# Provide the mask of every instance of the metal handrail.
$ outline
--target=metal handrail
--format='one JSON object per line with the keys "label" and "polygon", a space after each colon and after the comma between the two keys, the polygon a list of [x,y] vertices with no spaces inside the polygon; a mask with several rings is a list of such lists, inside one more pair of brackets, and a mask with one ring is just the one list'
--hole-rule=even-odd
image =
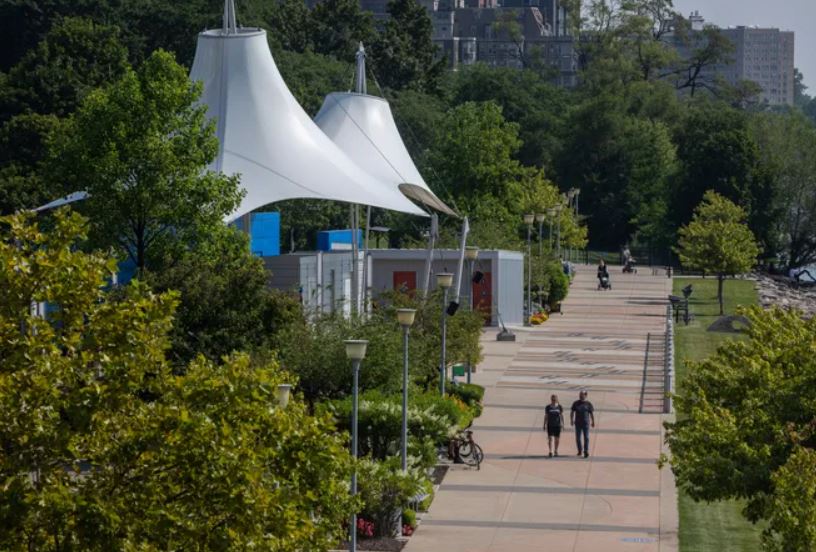
{"label": "metal handrail", "polygon": [[673,407],[672,398],[674,391],[674,346],[673,325],[672,308],[669,304],[667,308],[665,338],[664,365],[664,404],[663,413],[668,414],[673,413]]}
{"label": "metal handrail", "polygon": [[651,343],[651,333],[647,333],[647,341],[645,350],[644,365],[640,397],[639,408],[639,413],[643,413],[644,409],[644,400],[646,389],[646,385],[648,372],[649,356],[649,351]]}

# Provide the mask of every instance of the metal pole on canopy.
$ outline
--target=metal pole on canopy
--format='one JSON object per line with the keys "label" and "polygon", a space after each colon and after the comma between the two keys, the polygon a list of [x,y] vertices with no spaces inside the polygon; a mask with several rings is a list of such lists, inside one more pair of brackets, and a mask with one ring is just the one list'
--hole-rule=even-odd
{"label": "metal pole on canopy", "polygon": [[463,217],[462,230],[460,241],[460,246],[456,278],[453,297],[448,307],[448,314],[453,316],[458,308],[459,304],[462,279],[464,267],[465,252],[469,230],[469,225],[468,216]]}
{"label": "metal pole on canopy", "polygon": [[358,313],[359,279],[359,265],[358,260],[359,256],[358,245],[358,206],[354,204],[350,206],[351,230],[351,249],[352,253],[351,280],[351,300],[350,311],[352,318]]}
{"label": "metal pole on canopy", "polygon": [[438,215],[434,213],[431,216],[431,222],[429,234],[428,250],[423,278],[423,285],[422,292],[426,298],[429,293],[430,289],[430,277],[432,269],[433,253],[435,245],[435,241],[438,235]]}
{"label": "metal pole on canopy", "polygon": [[237,27],[234,0],[225,0],[223,23],[223,33],[228,34],[237,33]]}

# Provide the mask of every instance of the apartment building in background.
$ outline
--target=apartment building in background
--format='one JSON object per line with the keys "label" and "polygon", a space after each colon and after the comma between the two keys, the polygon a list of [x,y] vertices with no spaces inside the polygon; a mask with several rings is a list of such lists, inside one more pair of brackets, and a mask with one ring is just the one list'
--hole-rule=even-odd
{"label": "apartment building in background", "polygon": [[[418,0],[428,11],[433,24],[433,40],[453,70],[479,62],[492,66],[519,68],[532,65],[552,67],[553,81],[560,86],[571,87],[577,84],[578,61],[575,38],[570,34],[567,22],[567,13],[558,0]],[[361,0],[362,9],[371,11],[378,20],[387,17],[387,0]]]}
{"label": "apartment building in background", "polygon": [[[705,68],[704,78],[709,81],[721,78],[732,85],[736,85],[741,81],[754,81],[761,89],[761,100],[771,106],[794,105],[794,32],[772,28],[739,26],[719,29],[722,34],[732,42],[734,50],[730,56],[730,62]],[[690,44],[701,44],[694,39],[705,29],[705,21],[698,11],[690,14],[691,36]],[[677,44],[681,55],[686,55],[690,46]]]}

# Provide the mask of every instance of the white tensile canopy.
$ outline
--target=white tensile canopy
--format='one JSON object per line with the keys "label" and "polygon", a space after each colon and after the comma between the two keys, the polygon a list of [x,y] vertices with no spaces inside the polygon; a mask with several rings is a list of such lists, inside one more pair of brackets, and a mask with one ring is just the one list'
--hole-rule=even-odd
{"label": "white tensile canopy", "polygon": [[321,109],[315,117],[315,123],[353,160],[368,172],[379,179],[387,182],[407,196],[442,213],[456,216],[455,212],[433,193],[420,174],[410,156],[397,129],[389,104],[385,99],[365,94],[365,54],[361,44],[357,59],[357,92],[332,93],[327,96]]}
{"label": "white tensile canopy", "polygon": [[224,29],[205,31],[199,35],[196,54],[190,76],[192,81],[203,81],[203,93],[200,101],[209,107],[208,115],[215,118],[220,146],[218,157],[211,168],[229,175],[239,174],[246,194],[237,210],[228,216],[228,220],[234,220],[266,204],[294,198],[316,198],[377,207],[419,215],[427,215],[388,182],[366,172],[352,160],[314,124],[288,89],[273,61],[264,30],[237,28],[231,0],[226,3]]}
{"label": "white tensile canopy", "polygon": [[442,213],[456,216],[455,212],[433,193],[419,173],[405,147],[394,121],[388,102],[380,97],[350,92],[346,93],[332,93],[327,96],[321,109],[315,118],[317,125],[352,159],[368,172],[382,180],[389,182],[407,196]]}

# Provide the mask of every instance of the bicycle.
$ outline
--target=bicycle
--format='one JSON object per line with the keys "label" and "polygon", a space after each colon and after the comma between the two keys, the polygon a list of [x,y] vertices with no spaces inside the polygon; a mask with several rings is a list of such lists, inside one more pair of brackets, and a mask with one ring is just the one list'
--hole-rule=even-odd
{"label": "bicycle", "polygon": [[473,438],[473,432],[470,430],[466,430],[458,434],[450,441],[448,454],[449,458],[453,459],[455,463],[464,463],[470,466],[474,466],[480,471],[480,465],[484,459],[484,453],[481,447],[477,444]]}

